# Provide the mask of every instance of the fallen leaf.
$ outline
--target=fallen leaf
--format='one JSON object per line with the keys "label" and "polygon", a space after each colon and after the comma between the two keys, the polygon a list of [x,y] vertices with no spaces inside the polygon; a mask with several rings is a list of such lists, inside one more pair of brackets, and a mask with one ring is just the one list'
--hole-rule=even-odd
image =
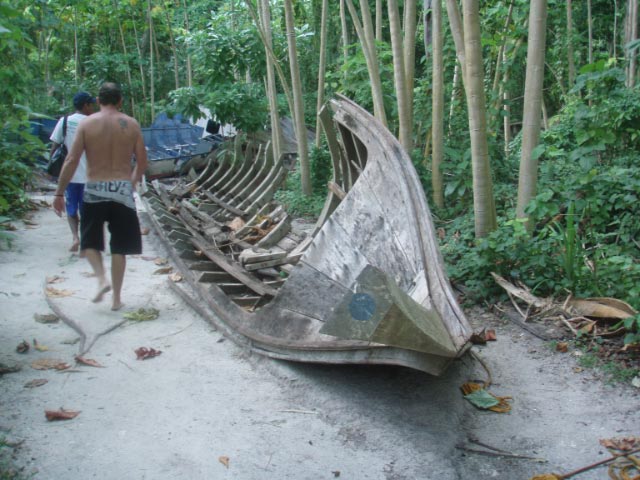
{"label": "fallen leaf", "polygon": [[529,480],[562,480],[564,477],[558,474],[550,473],[552,474],[546,474],[536,475]]}
{"label": "fallen leaf", "polygon": [[137,359],[138,360],[145,360],[159,355],[162,353],[160,350],[156,350],[152,348],[142,347],[140,347],[134,351],[136,353]]}
{"label": "fallen leaf", "polygon": [[513,398],[509,396],[497,396],[485,390],[483,386],[477,383],[469,382],[461,385],[461,390],[464,394],[464,398],[470,401],[475,407],[482,409],[487,409],[497,413],[508,413],[511,409],[511,405],[507,402]]}
{"label": "fallen leaf", "polygon": [[470,339],[471,343],[483,345],[487,343],[487,341],[496,341],[496,335],[495,330],[491,329],[488,330],[484,329],[478,333],[473,333]]}
{"label": "fallen leaf", "polygon": [[50,313],[46,314],[41,314],[35,313],[34,316],[34,320],[39,323],[48,324],[56,323],[60,320],[58,316],[54,314]]}
{"label": "fallen leaf", "polygon": [[169,266],[164,267],[160,268],[153,272],[154,275],[167,274],[171,273],[173,271],[173,267]]}
{"label": "fallen leaf", "polygon": [[16,352],[22,354],[24,354],[28,352],[30,348],[30,346],[28,342],[25,341],[27,340],[23,340],[16,348]]}
{"label": "fallen leaf", "polygon": [[245,221],[240,217],[235,217],[234,219],[226,224],[231,230],[235,232],[241,228],[245,225]]}
{"label": "fallen leaf", "polygon": [[37,370],[49,370],[47,369],[64,370],[70,368],[70,365],[60,360],[56,359],[47,358],[44,358],[33,361],[31,364],[31,367]]}
{"label": "fallen leaf", "polygon": [[568,342],[558,342],[556,345],[556,351],[563,353],[566,353],[568,350]]}
{"label": "fallen leaf", "polygon": [[583,370],[583,368],[581,367],[574,367],[573,370],[574,373],[581,373]]}
{"label": "fallen leaf", "polygon": [[497,336],[495,330],[491,329],[487,330],[485,335],[487,341],[497,341]]}
{"label": "fallen leaf", "polygon": [[228,456],[220,456],[218,460],[221,463],[227,468],[229,468],[229,464],[230,460]]}
{"label": "fallen leaf", "polygon": [[597,298],[575,299],[569,300],[569,306],[573,307],[580,315],[597,318],[608,318],[622,320],[630,317],[638,313],[635,309],[625,302],[614,298],[602,297],[595,297]]}
{"label": "fallen leaf", "polygon": [[340,477],[341,473],[340,471],[333,471],[331,472],[335,478]]}
{"label": "fallen leaf", "polygon": [[55,276],[49,277],[47,279],[47,284],[54,284],[63,282],[65,279],[66,278],[56,275]]}
{"label": "fallen leaf", "polygon": [[45,410],[45,415],[47,420],[50,421],[65,420],[69,420],[75,418],[81,412],[79,411],[64,410],[63,408],[59,408],[61,409],[55,411],[51,410]]}
{"label": "fallen leaf", "polygon": [[12,365],[5,364],[0,362],[0,375],[3,375],[7,373],[13,373],[18,372],[21,368],[21,366],[16,364]]}
{"label": "fallen leaf", "polygon": [[43,385],[49,382],[48,381],[47,379],[35,379],[28,382],[24,385],[24,388],[35,388]]}
{"label": "fallen leaf", "polygon": [[623,452],[627,451],[631,451],[640,448],[640,437],[630,436],[624,437],[618,437],[606,439],[600,439],[599,443],[606,448]]}
{"label": "fallen leaf", "polygon": [[165,265],[168,263],[168,259],[159,257],[158,257],[154,259],[154,263],[159,266],[164,265]]}
{"label": "fallen leaf", "polygon": [[149,256],[141,256],[140,258],[145,261],[155,261],[157,257]]}
{"label": "fallen leaf", "polygon": [[32,220],[27,219],[23,219],[23,223],[26,225],[31,226],[35,226],[39,225],[37,223],[32,221]]}
{"label": "fallen leaf", "polygon": [[41,352],[47,351],[50,349],[46,346],[38,343],[36,339],[33,339],[33,345],[35,349]]}
{"label": "fallen leaf", "polygon": [[96,276],[95,273],[86,271],[84,272],[82,272],[81,275],[86,278],[92,278]]}
{"label": "fallen leaf", "polygon": [[67,290],[62,290],[56,289],[52,287],[47,287],[46,290],[46,295],[51,298],[58,298],[67,297],[73,295],[73,291]]}
{"label": "fallen leaf", "polygon": [[78,354],[75,358],[76,362],[85,365],[100,368],[106,368],[95,360],[85,358],[79,355]]}
{"label": "fallen leaf", "polygon": [[15,231],[18,229],[12,224],[6,223],[8,224],[3,224],[3,229],[9,231]]}
{"label": "fallen leaf", "polygon": [[145,228],[141,228],[140,233],[142,235],[148,235],[150,231],[151,230],[147,227],[143,227]]}
{"label": "fallen leaf", "polygon": [[147,309],[141,308],[135,311],[124,313],[123,316],[125,319],[135,321],[149,321],[157,319],[160,313],[158,309],[152,308]]}
{"label": "fallen leaf", "polygon": [[183,279],[183,278],[182,274],[178,273],[175,273],[171,275],[169,277],[172,281],[177,283],[182,281]]}

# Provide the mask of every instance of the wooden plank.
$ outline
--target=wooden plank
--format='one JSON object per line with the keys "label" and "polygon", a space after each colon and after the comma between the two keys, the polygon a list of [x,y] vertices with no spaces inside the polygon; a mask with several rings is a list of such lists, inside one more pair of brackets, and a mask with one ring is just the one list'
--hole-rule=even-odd
{"label": "wooden plank", "polygon": [[207,260],[205,261],[198,261],[193,263],[188,266],[190,270],[197,271],[205,271],[209,272],[214,271],[221,271],[221,270],[216,263]]}
{"label": "wooden plank", "polygon": [[244,268],[248,271],[252,271],[275,266],[280,265],[291,260],[287,257],[281,257],[283,258],[278,258],[271,260],[261,262],[245,264]]}
{"label": "wooden plank", "polygon": [[336,195],[340,200],[344,199],[347,193],[336,183],[332,181],[328,181],[328,189]]}
{"label": "wooden plank", "polygon": [[283,259],[287,256],[287,252],[281,251],[255,252],[251,248],[243,251],[240,255],[239,259],[243,265],[254,263],[258,263],[266,261]]}
{"label": "wooden plank", "polygon": [[269,295],[274,296],[278,292],[274,289],[267,286],[262,282],[246,272],[237,265],[233,263],[222,254],[217,251],[212,246],[208,245],[200,239],[194,237],[193,242],[205,255],[235,278],[244,284],[253,291],[261,295]]}
{"label": "wooden plank", "polygon": [[240,216],[241,218],[245,218],[248,216],[246,212],[220,199],[210,192],[206,191],[204,193],[207,198],[208,199],[221,207],[237,216]]}
{"label": "wooden plank", "polygon": [[198,278],[198,282],[205,283],[211,283],[228,282],[234,278],[225,271],[206,271],[201,274]]}

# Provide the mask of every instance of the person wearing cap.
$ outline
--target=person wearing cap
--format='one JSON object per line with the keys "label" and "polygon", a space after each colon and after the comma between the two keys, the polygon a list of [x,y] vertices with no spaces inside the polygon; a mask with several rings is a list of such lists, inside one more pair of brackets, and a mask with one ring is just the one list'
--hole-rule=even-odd
{"label": "person wearing cap", "polygon": [[[86,169],[86,158],[83,153],[75,173],[65,191],[65,199],[67,218],[73,237],[73,241],[69,251],[78,252],[80,244],[79,231],[79,213],[81,209],[85,183],[87,182]],[[81,121],[94,112],[94,106],[97,100],[87,92],[82,91],[75,94],[73,101],[75,112],[67,117],[66,136],[64,136],[64,142],[69,152],[74,141],[77,128]],[[59,120],[50,137],[52,144],[50,155],[63,143],[63,129],[64,117]]]}

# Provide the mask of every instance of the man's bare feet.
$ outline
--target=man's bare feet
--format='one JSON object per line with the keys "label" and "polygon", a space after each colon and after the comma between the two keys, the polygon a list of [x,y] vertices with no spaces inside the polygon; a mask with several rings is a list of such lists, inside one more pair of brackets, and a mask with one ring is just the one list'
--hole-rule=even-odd
{"label": "man's bare feet", "polygon": [[78,252],[80,243],[79,240],[75,240],[69,249],[69,252]]}
{"label": "man's bare feet", "polygon": [[114,302],[114,303],[111,308],[112,311],[117,311],[121,309],[125,306],[125,304],[121,302]]}
{"label": "man's bare feet", "polygon": [[97,303],[101,301],[102,301],[104,295],[111,290],[111,286],[107,284],[102,286],[101,286],[95,296],[92,300],[92,302]]}

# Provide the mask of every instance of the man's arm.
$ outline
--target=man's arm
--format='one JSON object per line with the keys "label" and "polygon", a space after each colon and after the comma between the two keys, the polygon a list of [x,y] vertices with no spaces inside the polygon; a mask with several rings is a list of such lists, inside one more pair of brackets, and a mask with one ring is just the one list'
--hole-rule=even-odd
{"label": "man's arm", "polygon": [[136,131],[137,138],[136,143],[134,148],[134,152],[136,159],[136,164],[132,174],[131,180],[133,185],[137,185],[140,181],[143,175],[147,168],[148,164],[147,154],[143,139],[142,133],[139,124],[136,123]]}

